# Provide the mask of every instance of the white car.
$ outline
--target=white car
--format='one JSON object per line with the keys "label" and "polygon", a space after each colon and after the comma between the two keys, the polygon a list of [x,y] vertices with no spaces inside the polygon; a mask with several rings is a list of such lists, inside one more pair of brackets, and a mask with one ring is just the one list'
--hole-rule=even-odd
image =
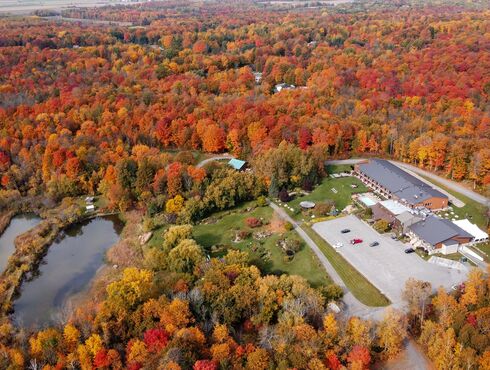
{"label": "white car", "polygon": [[336,243],[332,246],[336,249],[343,247],[343,243],[339,242]]}

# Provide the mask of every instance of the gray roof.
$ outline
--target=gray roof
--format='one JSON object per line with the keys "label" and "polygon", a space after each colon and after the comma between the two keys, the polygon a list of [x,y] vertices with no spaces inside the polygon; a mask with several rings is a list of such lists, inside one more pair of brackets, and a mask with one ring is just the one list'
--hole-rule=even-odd
{"label": "gray roof", "polygon": [[424,182],[409,174],[397,166],[388,161],[379,159],[372,159],[367,163],[359,165],[360,171],[380,184],[380,185],[399,198],[412,205],[422,202],[433,197],[446,198],[448,196],[433,188]]}
{"label": "gray roof", "polygon": [[403,224],[414,219],[421,219],[420,216],[413,215],[413,214],[407,211],[404,212],[396,216],[396,220],[397,219]]}
{"label": "gray roof", "polygon": [[450,221],[433,215],[410,226],[409,229],[421,239],[430,244],[433,245],[443,242],[458,236],[472,238],[472,236],[468,233]]}

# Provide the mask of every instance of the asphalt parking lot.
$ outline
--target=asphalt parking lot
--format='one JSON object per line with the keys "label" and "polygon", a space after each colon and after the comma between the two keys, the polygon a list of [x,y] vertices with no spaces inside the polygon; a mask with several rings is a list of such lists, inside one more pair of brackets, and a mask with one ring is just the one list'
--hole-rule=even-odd
{"label": "asphalt parking lot", "polygon": [[[332,220],[316,223],[311,227],[331,245],[341,242],[344,246],[336,250],[396,305],[400,305],[402,301],[401,294],[407,279],[413,277],[420,280],[429,281],[435,290],[441,285],[448,289],[453,285],[464,281],[467,275],[467,271],[461,271],[429,263],[414,253],[407,255],[404,251],[408,246],[397,240],[391,239],[389,235],[381,235],[367,224],[353,215]],[[349,241],[355,238],[363,239],[363,243],[352,245]],[[377,240],[380,245],[373,247],[368,245]],[[350,229],[350,233],[342,234],[341,229]]]}

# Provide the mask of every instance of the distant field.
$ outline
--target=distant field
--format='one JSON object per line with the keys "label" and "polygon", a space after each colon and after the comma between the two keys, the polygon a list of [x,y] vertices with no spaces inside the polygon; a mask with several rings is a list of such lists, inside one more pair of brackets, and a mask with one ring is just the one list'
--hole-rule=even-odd
{"label": "distant field", "polygon": [[0,14],[24,15],[29,14],[37,10],[61,10],[70,7],[91,7],[111,5],[135,3],[141,2],[142,1],[127,2],[129,1],[124,2],[120,0],[36,0],[0,0]]}

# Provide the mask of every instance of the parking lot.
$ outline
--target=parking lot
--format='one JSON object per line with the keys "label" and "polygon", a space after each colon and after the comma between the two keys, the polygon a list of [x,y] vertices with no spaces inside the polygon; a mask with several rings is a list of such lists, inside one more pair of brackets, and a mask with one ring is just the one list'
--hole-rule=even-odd
{"label": "parking lot", "polygon": [[[332,246],[340,242],[344,245],[336,250],[397,306],[402,302],[401,294],[407,279],[413,277],[420,280],[429,281],[435,290],[441,285],[448,289],[453,285],[464,281],[467,275],[467,271],[461,271],[429,263],[414,253],[407,255],[404,251],[408,246],[397,240],[391,239],[389,235],[381,235],[367,224],[353,215],[317,223],[311,227]],[[356,238],[363,239],[362,243],[352,245],[350,241]],[[368,245],[375,241],[379,242],[378,246],[372,247]],[[341,229],[350,229],[349,233],[342,234]]]}

